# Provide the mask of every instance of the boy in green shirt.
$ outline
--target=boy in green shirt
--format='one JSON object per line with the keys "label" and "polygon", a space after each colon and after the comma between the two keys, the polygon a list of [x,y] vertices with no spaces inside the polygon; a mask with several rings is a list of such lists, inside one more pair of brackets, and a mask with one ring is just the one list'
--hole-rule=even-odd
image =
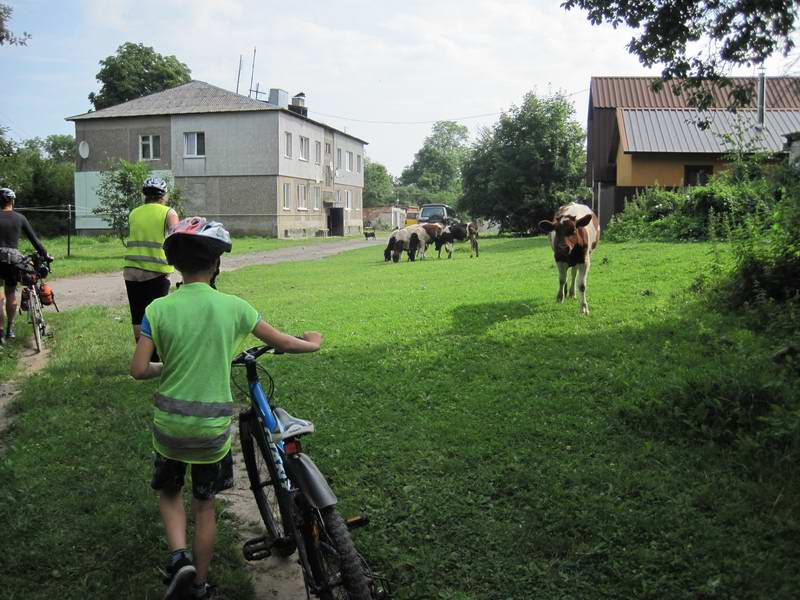
{"label": "boy in green shirt", "polygon": [[[164,599],[185,598],[190,591],[192,598],[210,598],[207,576],[216,536],[215,494],[233,486],[231,443],[233,407],[230,385],[231,359],[246,337],[251,334],[280,351],[292,353],[311,352],[319,349],[322,339],[318,332],[306,332],[302,339],[284,334],[269,325],[250,304],[240,298],[219,292],[211,286],[219,271],[220,255],[231,250],[230,236],[220,223],[208,222],[200,216],[179,221],[163,243],[167,260],[181,272],[184,285],[171,295],[155,300],[147,308],[129,373],[136,379],[160,378],[154,409],[153,444],[155,451],[152,487],[159,491],[159,504],[171,557],[168,571],[170,578]],[[191,558],[187,552],[186,518],[181,495],[187,464],[191,467],[195,529]],[[161,363],[149,362],[154,349],[162,359]]]}

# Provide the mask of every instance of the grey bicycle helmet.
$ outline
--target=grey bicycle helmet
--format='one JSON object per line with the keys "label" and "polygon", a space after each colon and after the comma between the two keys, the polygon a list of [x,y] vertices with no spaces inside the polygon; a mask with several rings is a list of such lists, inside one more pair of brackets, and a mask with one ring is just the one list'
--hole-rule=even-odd
{"label": "grey bicycle helmet", "polygon": [[4,188],[0,188],[0,199],[3,203],[7,203],[15,200],[16,196],[15,192],[12,189],[3,187]]}
{"label": "grey bicycle helmet", "polygon": [[167,184],[162,178],[153,177],[146,179],[141,190],[145,195],[152,196],[164,196],[167,192]]}

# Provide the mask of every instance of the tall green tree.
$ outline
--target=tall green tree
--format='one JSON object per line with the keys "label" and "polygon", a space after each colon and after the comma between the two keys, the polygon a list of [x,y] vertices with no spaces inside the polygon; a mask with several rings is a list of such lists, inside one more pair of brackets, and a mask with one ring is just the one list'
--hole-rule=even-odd
{"label": "tall green tree", "polygon": [[34,138],[22,141],[21,143],[9,142],[7,151],[0,152],[0,185],[14,189],[17,197],[16,206],[22,209],[46,208],[48,211],[37,211],[25,213],[37,231],[42,235],[62,234],[67,232],[67,213],[51,212],[53,209],[64,208],[69,204],[74,204],[74,158],[72,153],[75,143],[71,136],[53,135],[44,140]]}
{"label": "tall green tree", "polygon": [[4,3],[0,3],[0,46],[5,45],[27,45],[27,41],[32,37],[27,32],[23,32],[21,36],[17,36],[9,29],[8,25],[14,10],[8,5]]}
{"label": "tall green tree", "polygon": [[551,217],[558,206],[589,192],[583,186],[585,167],[584,131],[575,119],[573,105],[562,95],[541,98],[529,92],[520,106],[513,106],[492,128],[483,130],[465,162],[463,170],[463,193],[459,207],[475,217],[481,217],[500,223],[503,229],[526,231],[535,228],[540,220]]}
{"label": "tall green tree", "polygon": [[365,158],[364,173],[364,182],[363,203],[365,207],[383,206],[394,202],[394,187],[392,179],[385,166]]}
{"label": "tall green tree", "polygon": [[726,75],[733,66],[759,66],[777,51],[787,56],[796,43],[792,37],[798,17],[798,4],[796,0],[660,0],[651,2],[638,0],[565,0],[561,6],[568,10],[579,8],[588,12],[588,19],[594,25],[609,23],[615,28],[623,24],[637,31],[627,45],[628,51],[638,57],[645,66],[663,65],[662,80],[673,81],[672,87],[676,93],[685,90],[689,92],[692,103],[702,109],[711,106],[713,98],[705,82],[710,81],[731,89],[731,107],[746,105],[754,92],[752,86],[736,87]]}
{"label": "tall green tree", "polygon": [[455,203],[461,193],[461,170],[469,151],[469,131],[467,127],[452,121],[439,121],[434,124],[431,135],[426,138],[421,149],[416,153],[412,164],[404,169],[400,178],[400,184],[413,190],[410,194],[419,196],[418,203],[433,202]]}
{"label": "tall green tree", "polygon": [[96,77],[102,88],[96,95],[93,91],[88,97],[94,108],[98,110],[186,83],[191,80],[191,72],[188,66],[177,59],[174,55],[162,56],[151,47],[127,42],[120,46],[115,54],[100,61],[101,68]]}

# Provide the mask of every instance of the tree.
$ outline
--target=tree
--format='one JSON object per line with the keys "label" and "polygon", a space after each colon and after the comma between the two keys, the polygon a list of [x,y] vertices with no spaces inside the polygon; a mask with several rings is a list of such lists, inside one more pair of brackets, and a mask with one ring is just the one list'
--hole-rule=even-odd
{"label": "tree", "polygon": [[384,165],[365,158],[364,171],[364,182],[363,205],[366,207],[379,206],[383,206],[394,202],[394,187],[392,179]]}
{"label": "tree", "polygon": [[96,77],[101,86],[99,93],[89,93],[89,99],[97,110],[98,110],[186,83],[191,80],[191,72],[187,65],[181,62],[173,55],[166,57],[143,45],[126,42],[120,46],[115,54],[100,61],[101,68]]}
{"label": "tree", "polygon": [[[100,181],[96,194],[101,203],[92,211],[108,223],[113,233],[124,244],[129,232],[128,219],[130,211],[143,203],[142,186],[145,180],[151,176],[150,169],[146,162],[141,162],[132,163],[120,158],[110,169],[101,172]],[[183,216],[185,200],[182,190],[172,182],[168,181],[168,190],[169,196],[168,205],[178,213],[179,217]]]}
{"label": "tree", "polygon": [[62,234],[67,231],[67,214],[55,211],[74,203],[74,159],[71,153],[67,155],[48,149],[56,146],[74,148],[74,140],[71,136],[53,135],[44,140],[33,138],[18,143],[7,141],[5,150],[0,153],[0,185],[14,189],[17,197],[16,205],[23,209],[43,208],[44,210],[27,213],[37,232],[43,235]]}
{"label": "tree", "polygon": [[54,134],[48,136],[42,144],[43,149],[51,159],[61,162],[71,162],[75,160],[75,152],[76,146],[74,136],[67,134]]}
{"label": "tree", "polygon": [[529,92],[520,106],[514,106],[500,118],[493,128],[483,130],[465,162],[463,170],[463,195],[458,206],[475,217],[481,217],[500,223],[504,229],[527,231],[535,228],[540,220],[552,217],[556,207],[589,192],[581,186],[585,173],[584,133],[581,127],[574,119],[573,105],[562,95],[540,98]]}
{"label": "tree", "polygon": [[9,5],[0,3],[0,46],[5,45],[27,45],[27,41],[31,38],[30,34],[23,32],[22,36],[19,37],[13,34],[8,28],[8,23],[13,13],[13,9]]}
{"label": "tree", "polygon": [[[672,81],[675,94],[685,89],[690,95],[690,102],[699,108],[709,108],[714,99],[706,82],[712,82],[722,87],[731,87],[731,108],[748,105],[753,93],[753,86],[734,86],[726,75],[733,66],[758,66],[777,51],[787,56],[795,44],[791,36],[798,16],[797,1],[791,0],[662,0],[653,3],[636,0],[567,0],[560,5],[567,10],[578,8],[588,11],[588,19],[594,25],[609,23],[615,28],[623,24],[638,31],[627,45],[628,52],[637,56],[646,67],[663,64],[662,81]],[[661,82],[656,82],[654,89],[661,89]],[[696,43],[707,42],[705,49]]]}
{"label": "tree", "polygon": [[422,147],[415,155],[413,163],[404,169],[399,181],[402,186],[412,186],[420,196],[418,202],[434,202],[455,203],[461,193],[461,169],[469,151],[468,141],[469,137],[469,128],[452,121],[439,121],[434,124],[431,135],[426,138]]}

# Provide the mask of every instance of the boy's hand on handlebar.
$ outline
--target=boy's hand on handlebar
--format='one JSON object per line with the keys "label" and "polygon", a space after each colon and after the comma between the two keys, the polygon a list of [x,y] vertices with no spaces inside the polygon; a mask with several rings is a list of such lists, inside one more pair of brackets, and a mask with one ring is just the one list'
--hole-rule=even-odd
{"label": "boy's hand on handlebar", "polygon": [[322,336],[319,332],[313,331],[304,332],[302,339],[316,346],[316,350],[320,348],[322,344]]}

